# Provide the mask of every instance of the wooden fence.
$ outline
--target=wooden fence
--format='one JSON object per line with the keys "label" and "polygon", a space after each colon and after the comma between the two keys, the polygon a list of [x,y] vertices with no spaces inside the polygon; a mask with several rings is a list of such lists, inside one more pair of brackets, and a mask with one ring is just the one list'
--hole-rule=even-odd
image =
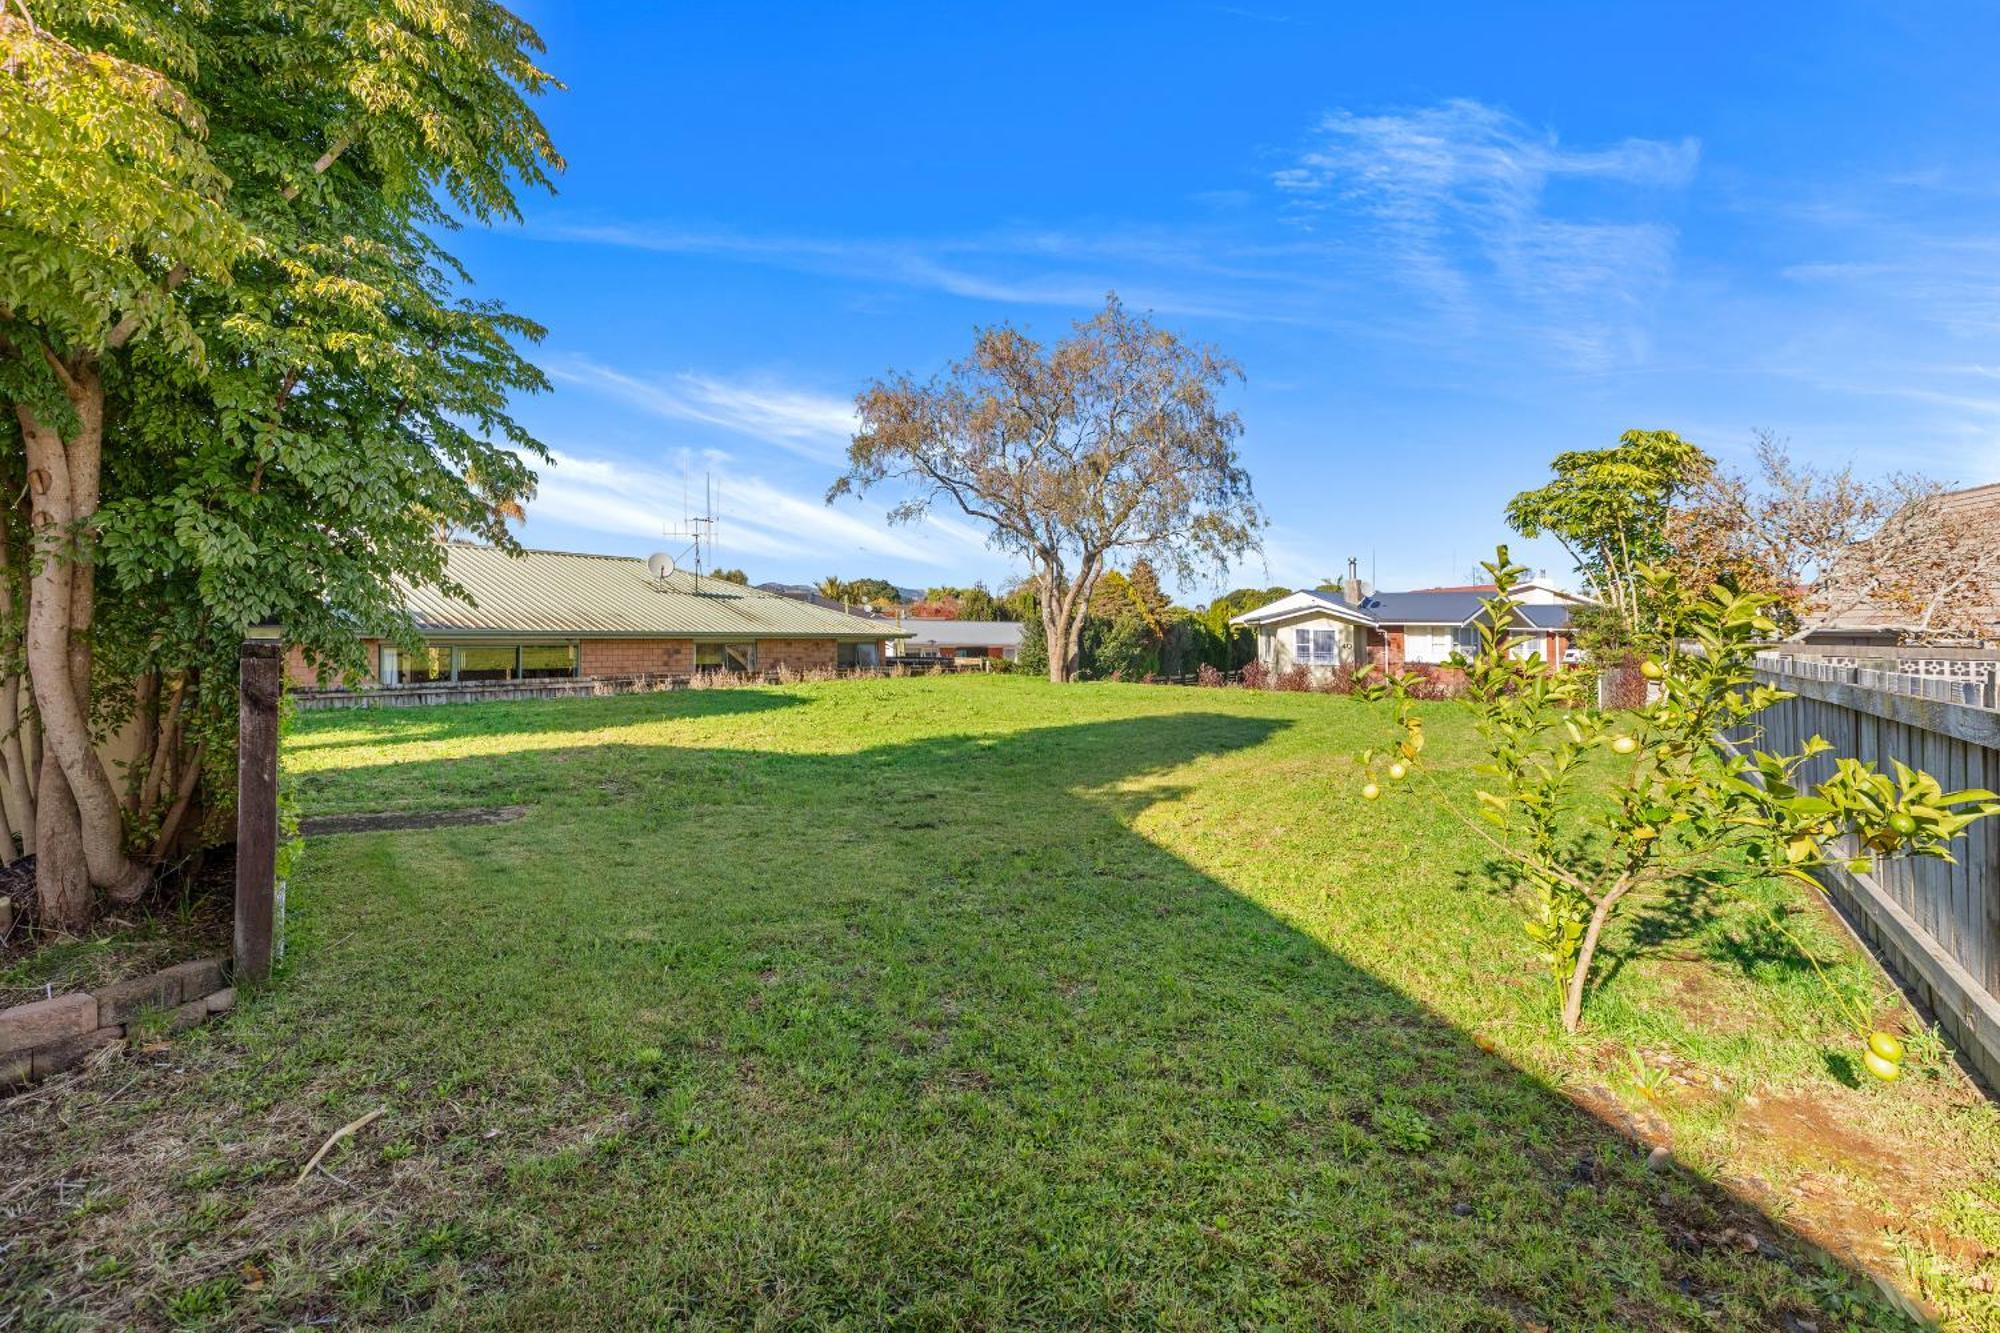
{"label": "wooden fence", "polygon": [[[2000,819],[1979,820],[1955,848],[1956,864],[1931,858],[1877,857],[1867,873],[1830,868],[1823,877],[1834,903],[1895,975],[1929,1008],[1965,1060],[1993,1088],[2000,1088]],[[1759,659],[1759,678],[1795,694],[1759,715],[1764,747],[1795,753],[1814,734],[1830,740],[1834,750],[1811,761],[1803,776],[1816,781],[1831,771],[1833,756],[1850,756],[1889,768],[1893,759],[1930,772],[1948,789],[2000,789],[2000,711],[1950,697],[1930,697],[1915,674],[1769,656]]]}
{"label": "wooden fence", "polygon": [[1842,649],[1787,644],[1760,655],[1760,662],[1775,670],[1819,680],[1849,682],[1892,692],[2000,710],[2000,653],[1977,649],[1921,648]]}

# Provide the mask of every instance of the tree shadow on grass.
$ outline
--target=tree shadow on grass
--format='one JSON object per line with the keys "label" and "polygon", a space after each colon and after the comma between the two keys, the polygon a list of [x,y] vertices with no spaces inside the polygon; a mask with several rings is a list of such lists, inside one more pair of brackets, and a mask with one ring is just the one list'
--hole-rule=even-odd
{"label": "tree shadow on grass", "polygon": [[[169,1250],[141,1222],[160,1186],[120,1164],[149,1160],[147,1120],[84,1146],[88,1102],[27,1123],[16,1150],[58,1154],[69,1179],[118,1186],[90,1241],[189,1289],[257,1236],[258,1256],[371,1275],[299,1297],[234,1292],[231,1312],[290,1318],[424,1313],[453,1326],[1223,1327],[1404,1328],[1786,1326],[1862,1289],[1785,1227],[1688,1175],[1648,1173],[1642,1148],[1407,996],[1132,829],[1137,814],[1200,789],[1184,766],[1260,745],[1285,723],[1185,713],[818,754],[615,744],[541,752],[564,779],[526,820],[504,826],[330,838],[310,848],[293,896],[301,921],[292,973],[215,1038],[213,1059],[140,1072],[191,1162],[224,1153],[245,1182],[266,1150],[287,1170],[299,1143],[243,1149],[260,1097],[311,1104],[323,1130],[385,1102],[411,1155],[392,1163],[357,1152],[304,1194],[313,1211],[272,1217],[264,1183],[224,1191],[245,1210],[205,1240]],[[6,1223],[38,1281],[83,1272],[78,1240]],[[448,792],[481,787],[469,758],[394,765],[396,780]],[[373,1209],[399,1218],[326,1246],[324,1216]],[[81,1309],[121,1312],[119,1285],[70,1281],[61,1291]],[[438,1280],[437,1234],[459,1286]],[[1755,1255],[1729,1241],[1748,1231],[1765,1239]]]}
{"label": "tree shadow on grass", "polygon": [[803,696],[780,684],[675,689],[669,691],[605,696],[490,703],[356,709],[323,709],[299,712],[287,735],[287,746],[292,753],[316,753],[481,735],[526,735],[598,730],[624,725],[709,718],[779,710],[807,702]]}

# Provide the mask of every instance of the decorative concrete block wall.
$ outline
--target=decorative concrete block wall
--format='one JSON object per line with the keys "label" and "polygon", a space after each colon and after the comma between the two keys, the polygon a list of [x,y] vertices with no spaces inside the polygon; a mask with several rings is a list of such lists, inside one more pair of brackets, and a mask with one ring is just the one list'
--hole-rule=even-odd
{"label": "decorative concrete block wall", "polygon": [[93,993],[73,992],[0,1010],[0,1092],[15,1090],[77,1065],[93,1051],[125,1038],[133,1025],[158,1014],[172,1030],[190,1027],[233,1007],[236,992],[228,983],[226,959],[208,958],[184,963],[144,976],[110,984]]}

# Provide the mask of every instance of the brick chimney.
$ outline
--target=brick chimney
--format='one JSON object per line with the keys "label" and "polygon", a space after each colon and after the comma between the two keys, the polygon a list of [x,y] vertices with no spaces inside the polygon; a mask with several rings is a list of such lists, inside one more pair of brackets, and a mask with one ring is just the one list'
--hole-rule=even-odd
{"label": "brick chimney", "polygon": [[1342,587],[1342,600],[1347,604],[1358,608],[1364,600],[1363,586],[1358,576],[1358,558],[1350,557],[1348,564],[1348,571]]}

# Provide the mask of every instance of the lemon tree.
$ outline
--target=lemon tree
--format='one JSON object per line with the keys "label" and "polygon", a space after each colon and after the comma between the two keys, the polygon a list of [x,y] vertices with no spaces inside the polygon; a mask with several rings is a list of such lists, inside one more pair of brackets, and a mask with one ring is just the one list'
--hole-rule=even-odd
{"label": "lemon tree", "polygon": [[[1523,887],[1527,934],[1540,946],[1567,1031],[1580,1027],[1594,960],[1607,926],[1623,907],[1677,885],[1722,893],[1720,871],[1749,867],[1821,889],[1813,872],[1837,860],[1865,870],[1877,857],[1951,857],[1950,845],[1978,818],[2000,812],[2000,796],[1985,790],[1946,791],[1932,776],[1895,761],[1888,772],[1845,756],[1814,764],[1833,747],[1816,735],[1794,754],[1763,747],[1758,714],[1791,695],[1755,678],[1754,652],[1775,630],[1766,596],[1716,585],[1694,591],[1657,566],[1637,570],[1648,615],[1639,636],[1652,697],[1641,709],[1615,713],[1596,707],[1594,681],[1587,672],[1554,670],[1538,656],[1514,657],[1507,651],[1519,603],[1506,592],[1526,576],[1502,546],[1486,569],[1498,590],[1479,617],[1480,650],[1468,666],[1468,692],[1486,752],[1475,808],[1459,811],[1515,870]],[[1390,673],[1370,681],[1363,694],[1391,704],[1398,733],[1392,745],[1362,753],[1365,795],[1383,796],[1423,769],[1426,738],[1404,677]],[[1881,1079],[1896,1077],[1902,1046],[1888,1033],[1867,1034],[1865,1015],[1856,1025],[1868,1043],[1863,1063]],[[1607,766],[1609,789],[1587,771]],[[1441,790],[1425,796],[1457,810]]]}

